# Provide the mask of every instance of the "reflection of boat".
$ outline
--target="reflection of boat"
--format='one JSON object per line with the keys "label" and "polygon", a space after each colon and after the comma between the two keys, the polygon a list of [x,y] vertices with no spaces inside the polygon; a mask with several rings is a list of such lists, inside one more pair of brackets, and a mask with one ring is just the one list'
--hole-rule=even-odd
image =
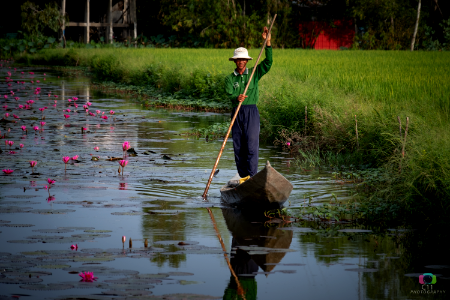
{"label": "reflection of boat", "polygon": [[[281,261],[286,252],[270,252],[266,254],[253,254],[250,252],[242,250],[238,247],[247,246],[253,246],[275,249],[289,249],[292,240],[293,232],[286,230],[279,230],[276,228],[270,228],[263,226],[265,219],[262,215],[245,215],[243,210],[228,208],[222,208],[222,212],[228,228],[233,237],[232,242],[232,249],[236,249],[236,252],[230,261],[232,267],[234,271],[239,278],[240,283],[245,293],[245,299],[250,300],[257,299],[257,286],[255,278],[259,266],[265,272],[269,272],[273,270],[277,264]],[[240,299],[237,294],[237,285],[232,275],[229,284],[225,290],[223,299]]]}
{"label": "reflection of boat", "polygon": [[224,203],[231,205],[256,208],[262,208],[279,207],[287,200],[293,188],[292,184],[272,167],[268,160],[265,167],[265,168],[252,177],[250,179],[235,187],[225,186],[221,188],[221,196]]}
{"label": "reflection of boat", "polygon": [[[289,230],[279,230],[275,228],[264,227],[263,222],[265,221],[264,217],[248,216],[244,216],[243,211],[238,209],[222,208],[222,212],[228,228],[233,236],[232,248],[243,246],[255,246],[276,249],[289,249],[292,240],[293,232]],[[264,254],[250,255],[247,253],[256,264],[258,266],[265,272],[269,272],[273,270],[276,264],[280,262],[285,255],[285,252],[280,251],[272,252],[268,249],[270,253]],[[233,259],[230,260],[234,270],[241,268],[241,267],[233,265]],[[239,250],[236,254],[245,254],[243,253],[237,253],[244,250]],[[253,222],[262,222],[260,223],[251,223]],[[242,274],[244,273],[236,272],[238,274]]]}

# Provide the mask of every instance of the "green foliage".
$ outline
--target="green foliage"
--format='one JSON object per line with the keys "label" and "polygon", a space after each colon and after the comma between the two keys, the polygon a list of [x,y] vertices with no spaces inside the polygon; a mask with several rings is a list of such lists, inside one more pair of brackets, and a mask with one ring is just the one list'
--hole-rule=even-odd
{"label": "green foliage", "polygon": [[[216,123],[211,125],[206,128],[196,129],[188,133],[188,135],[191,135],[199,137],[205,137],[206,141],[213,140],[214,140],[218,138],[224,138],[229,128],[230,124],[230,122],[225,122],[221,123]],[[230,136],[231,138],[231,134],[230,132]]]}
{"label": "green foliage", "polygon": [[45,4],[45,9],[40,9],[40,7],[33,2],[27,1],[21,6],[22,14],[22,28],[26,34],[30,36],[32,39],[42,37],[46,28],[56,32],[61,29],[64,21],[68,23],[68,17],[62,15],[58,6],[55,1],[47,4]]}
{"label": "green foliage", "polygon": [[434,31],[432,27],[426,25],[424,26],[424,30],[425,38],[423,39],[422,46],[423,46],[425,50],[431,51],[444,50],[450,50],[450,18],[447,20],[445,20],[439,24],[442,29],[444,38],[444,42],[441,43],[438,39],[433,39],[435,34],[435,29]]}

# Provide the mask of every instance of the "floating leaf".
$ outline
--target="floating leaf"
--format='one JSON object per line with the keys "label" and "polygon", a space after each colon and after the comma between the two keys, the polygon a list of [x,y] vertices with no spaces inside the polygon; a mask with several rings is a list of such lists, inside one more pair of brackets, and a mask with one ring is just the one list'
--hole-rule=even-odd
{"label": "floating leaf", "polygon": [[92,230],[96,228],[92,227],[58,227],[58,229],[73,230]]}
{"label": "floating leaf", "polygon": [[179,280],[179,283],[182,285],[186,285],[201,284],[205,282],[197,281],[193,281]]}
{"label": "floating leaf", "polygon": [[34,232],[47,233],[64,233],[73,232],[73,230],[65,229],[39,229],[35,230],[31,230]]}
{"label": "floating leaf", "polygon": [[361,272],[376,272],[380,271],[378,269],[362,268],[354,268],[350,269],[345,269],[345,271]]}
{"label": "floating leaf", "polygon": [[2,273],[3,274],[7,276],[23,277],[27,277],[32,276],[32,277],[41,276],[45,276],[52,275],[52,273],[51,272],[37,271],[7,271]]}
{"label": "floating leaf", "polygon": [[47,269],[59,269],[70,268],[70,265],[56,264],[47,264],[45,265],[41,265],[37,266],[38,268]]}
{"label": "floating leaf", "polygon": [[75,212],[75,210],[69,209],[33,209],[31,212],[35,214],[51,215],[54,214],[65,214],[71,212]]}
{"label": "floating leaf", "polygon": [[16,277],[14,278],[0,278],[0,283],[11,284],[33,284],[38,283],[43,281],[43,279],[39,278],[32,278],[20,277]]}
{"label": "floating leaf", "polygon": [[338,232],[355,233],[367,233],[372,232],[372,230],[356,229],[340,229],[342,230],[338,230]]}
{"label": "floating leaf", "polygon": [[90,230],[86,230],[83,232],[96,233],[102,233],[113,232],[110,230],[96,230],[88,229]]}
{"label": "floating leaf", "polygon": [[30,290],[44,291],[55,290],[64,290],[74,288],[74,286],[69,284],[59,283],[50,283],[46,285],[42,284],[37,284],[22,286],[20,286],[20,288]]}
{"label": "floating leaf", "polygon": [[1,227],[32,227],[36,225],[30,224],[0,224]]}

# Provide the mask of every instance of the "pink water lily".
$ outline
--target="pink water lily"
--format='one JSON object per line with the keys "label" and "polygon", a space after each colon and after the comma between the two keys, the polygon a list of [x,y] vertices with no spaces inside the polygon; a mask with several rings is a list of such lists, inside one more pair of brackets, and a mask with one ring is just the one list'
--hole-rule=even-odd
{"label": "pink water lily", "polygon": [[94,277],[94,273],[92,272],[86,272],[82,273],[82,272],[78,274],[82,279],[81,278],[81,282],[92,282],[98,279],[98,277]]}
{"label": "pink water lily", "polygon": [[80,156],[76,155],[72,157],[71,160],[75,160],[73,161],[78,160],[78,157]]}
{"label": "pink water lily", "polygon": [[67,109],[63,111],[67,112],[70,112],[72,110],[69,109]]}
{"label": "pink water lily", "polygon": [[53,180],[49,178],[48,177],[47,181],[50,185],[55,183],[55,180]]}
{"label": "pink water lily", "polygon": [[94,116],[95,116],[95,114],[91,112],[89,112],[89,115]]}
{"label": "pink water lily", "polygon": [[5,113],[5,118],[8,118],[9,117],[9,113]]}
{"label": "pink water lily", "polygon": [[43,128],[46,123],[47,122],[41,121],[40,123],[42,128]]}
{"label": "pink water lily", "polygon": [[68,99],[68,102],[71,102],[72,100],[73,99]]}
{"label": "pink water lily", "polygon": [[130,147],[130,143],[127,141],[125,141],[122,145],[123,151],[127,151]]}
{"label": "pink water lily", "polygon": [[101,111],[100,110],[96,110],[96,113],[99,114],[100,114]]}
{"label": "pink water lily", "polygon": [[85,103],[89,106],[91,106],[93,104],[89,102]]}
{"label": "pink water lily", "polygon": [[15,99],[17,102],[20,98],[19,97],[15,97]]}
{"label": "pink water lily", "polygon": [[19,145],[21,149],[24,147],[24,144],[21,144]]}
{"label": "pink water lily", "polygon": [[45,109],[46,108],[39,108],[39,111],[43,112]]}
{"label": "pink water lily", "polygon": [[35,131],[35,132],[39,130],[39,127],[38,126],[34,126],[33,128]]}
{"label": "pink water lily", "polygon": [[101,118],[106,120],[107,118],[108,120],[108,116],[104,115],[105,116],[101,116]]}
{"label": "pink water lily", "polygon": [[71,117],[69,116],[71,115],[68,115],[64,114],[64,116],[66,119]]}
{"label": "pink water lily", "polygon": [[287,146],[291,146],[289,145],[292,143],[288,142],[286,144]]}
{"label": "pink water lily", "polygon": [[23,105],[19,105],[19,109],[23,109],[24,106]]}
{"label": "pink water lily", "polygon": [[116,113],[112,110],[111,109],[109,113],[112,115]]}
{"label": "pink water lily", "polygon": [[83,107],[86,111],[88,107],[87,106],[87,105],[83,105]]}
{"label": "pink water lily", "polygon": [[78,100],[78,97],[73,97],[71,98],[75,101]]}
{"label": "pink water lily", "polygon": [[51,203],[50,202],[55,200],[55,197],[53,196],[49,196],[47,199],[47,203]]}
{"label": "pink water lily", "polygon": [[32,173],[34,173],[34,167],[36,166],[37,162],[38,161],[31,161],[29,162],[31,167],[32,167]]}
{"label": "pink water lily", "polygon": [[11,150],[11,148],[14,143],[14,141],[8,141],[8,144],[10,148]]}
{"label": "pink water lily", "polygon": [[120,160],[119,163],[122,168],[124,168],[128,163],[128,161],[126,160]]}
{"label": "pink water lily", "polygon": [[4,173],[8,175],[14,172],[14,170],[8,169],[4,169],[2,170],[3,172]]}
{"label": "pink water lily", "polygon": [[14,114],[13,113],[13,117],[16,119],[20,119],[20,117]]}
{"label": "pink water lily", "polygon": [[99,151],[99,147],[94,147],[94,150]]}
{"label": "pink water lily", "polygon": [[77,244],[74,245],[72,245],[70,246],[71,250],[76,250],[77,252],[78,248]]}
{"label": "pink water lily", "polygon": [[68,161],[69,163],[70,158],[68,155],[67,157],[63,157],[62,159],[65,164],[65,170],[66,172],[66,168]]}

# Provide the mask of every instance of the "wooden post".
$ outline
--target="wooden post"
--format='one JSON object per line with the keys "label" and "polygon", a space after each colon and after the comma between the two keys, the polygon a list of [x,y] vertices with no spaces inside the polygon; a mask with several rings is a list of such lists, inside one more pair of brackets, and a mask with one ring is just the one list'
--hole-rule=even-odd
{"label": "wooden post", "polygon": [[419,0],[418,3],[417,16],[416,20],[415,27],[412,39],[411,40],[411,51],[414,51],[414,47],[417,33],[418,29],[419,22],[420,16],[421,4],[421,0]]}
{"label": "wooden post", "polygon": [[108,36],[107,41],[108,43],[112,43],[113,41],[113,35],[112,18],[112,14],[111,16],[112,10],[112,0],[109,0],[108,2],[107,19],[107,23],[109,24],[107,30]]}
{"label": "wooden post", "polygon": [[305,106],[305,125],[304,134],[306,137],[307,129],[307,106]]}
{"label": "wooden post", "polygon": [[62,31],[62,38],[64,42],[64,48],[66,47],[65,36],[65,21],[64,17],[65,17],[66,4],[66,0],[62,0],[61,7],[61,14],[63,18],[62,23],[61,29]]}
{"label": "wooden post", "polygon": [[137,33],[137,24],[136,5],[136,0],[130,0],[130,17],[131,21],[130,23],[134,25],[133,36],[133,37],[135,40],[134,45],[135,43],[135,47],[137,47],[137,41],[136,43]]}
{"label": "wooden post", "polygon": [[85,7],[85,20],[86,24],[85,37],[85,43],[90,43],[90,23],[89,25],[90,19],[90,0],[86,0]]}
{"label": "wooden post", "polygon": [[405,153],[405,148],[407,135],[409,123],[409,117],[407,117],[406,120],[406,125],[404,138],[402,150],[402,156],[404,159]]}

